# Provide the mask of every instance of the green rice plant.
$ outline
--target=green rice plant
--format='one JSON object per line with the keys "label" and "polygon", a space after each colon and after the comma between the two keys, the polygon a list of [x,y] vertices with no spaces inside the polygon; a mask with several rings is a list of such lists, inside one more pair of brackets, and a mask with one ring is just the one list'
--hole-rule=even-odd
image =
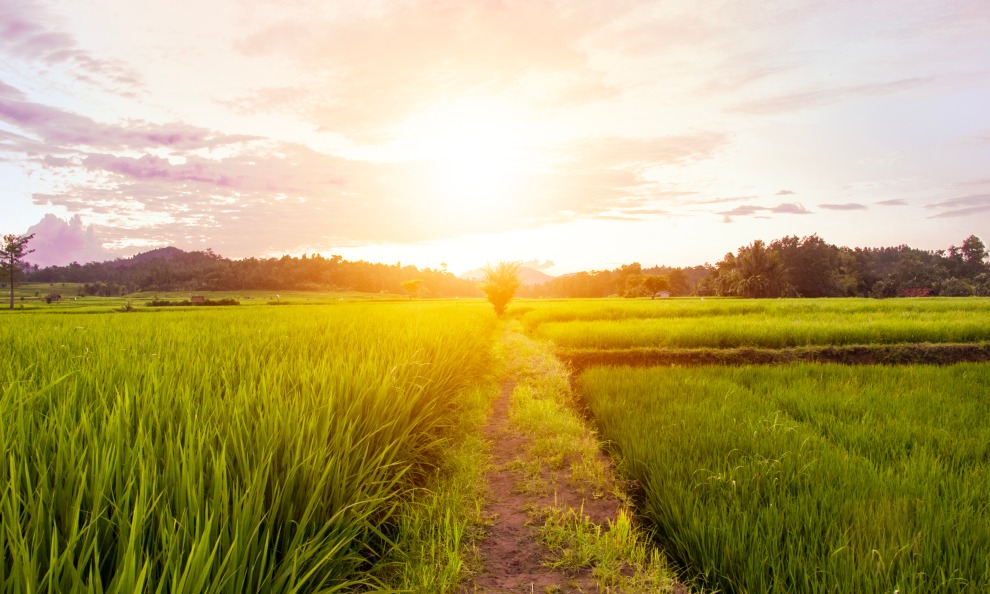
{"label": "green rice plant", "polygon": [[494,318],[480,305],[405,303],[153,312],[134,315],[18,312],[4,317],[0,330],[0,439],[5,457],[0,465],[0,592],[266,592],[324,592],[381,587],[383,572],[398,541],[410,490],[429,485],[465,410],[457,395],[484,376],[490,364]]}
{"label": "green rice plant", "polygon": [[520,319],[526,332],[534,332],[543,324],[556,322],[688,318],[716,318],[726,316],[762,316],[766,319],[782,321],[791,317],[812,317],[819,315],[838,317],[856,314],[875,314],[882,317],[893,316],[911,317],[920,314],[962,314],[970,316],[990,315],[990,300],[979,298],[939,298],[879,300],[855,298],[841,299],[776,299],[762,300],[705,298],[678,298],[659,300],[622,299],[594,299],[536,300],[522,301],[509,311]]}
{"label": "green rice plant", "polygon": [[581,375],[578,382],[604,437],[612,441],[628,472],[642,485],[643,512],[652,523],[657,537],[682,564],[695,569],[710,586],[736,593],[901,592],[985,592],[990,590],[990,431],[990,366],[966,363],[948,367],[907,366],[894,368],[798,364],[774,368],[758,367],[667,369],[594,368]]}
{"label": "green rice plant", "polygon": [[642,347],[665,348],[728,348],[749,347],[780,348],[821,345],[887,344],[933,342],[970,343],[990,340],[990,316],[975,315],[970,311],[903,311],[892,310],[849,313],[826,310],[802,314],[774,312],[675,318],[636,318],[615,320],[548,322],[542,324],[534,331],[538,336],[552,341],[563,348],[610,349]]}

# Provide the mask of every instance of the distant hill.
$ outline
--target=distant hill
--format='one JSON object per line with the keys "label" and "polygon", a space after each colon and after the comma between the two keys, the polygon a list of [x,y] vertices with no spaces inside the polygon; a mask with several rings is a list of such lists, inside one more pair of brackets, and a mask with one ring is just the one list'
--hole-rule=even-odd
{"label": "distant hill", "polygon": [[[526,267],[520,267],[520,276],[522,285],[527,286],[533,286],[543,284],[554,279],[555,277],[534,269]],[[478,268],[461,274],[459,277],[466,280],[479,281],[484,280],[485,276],[484,269]]]}
{"label": "distant hill", "polygon": [[168,246],[151,250],[146,252],[142,252],[122,260],[131,264],[136,264],[148,262],[158,259],[167,260],[173,260],[188,253],[179,248]]}

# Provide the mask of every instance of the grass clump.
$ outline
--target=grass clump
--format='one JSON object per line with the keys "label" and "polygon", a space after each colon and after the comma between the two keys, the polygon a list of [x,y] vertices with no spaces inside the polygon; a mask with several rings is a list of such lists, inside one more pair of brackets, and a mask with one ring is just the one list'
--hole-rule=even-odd
{"label": "grass clump", "polygon": [[627,511],[620,510],[615,520],[608,520],[605,527],[593,522],[579,510],[566,509],[553,506],[541,509],[541,537],[556,558],[550,566],[573,570],[590,567],[601,591],[628,592],[673,592],[679,585],[663,554],[656,548],[636,525]]}

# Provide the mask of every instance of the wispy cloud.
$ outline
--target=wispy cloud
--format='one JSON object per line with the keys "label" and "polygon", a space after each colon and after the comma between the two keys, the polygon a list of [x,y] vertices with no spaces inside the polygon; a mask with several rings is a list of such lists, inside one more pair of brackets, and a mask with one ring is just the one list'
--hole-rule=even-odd
{"label": "wispy cloud", "polygon": [[320,127],[356,138],[374,138],[414,109],[423,108],[437,98],[473,94],[487,98],[504,95],[553,108],[615,95],[617,91],[609,86],[602,72],[592,66],[582,44],[590,34],[628,9],[620,6],[578,2],[565,7],[550,3],[487,3],[414,0],[410,2],[380,4],[374,10],[344,6],[328,15],[323,2],[306,3],[309,9],[298,11],[297,16],[278,19],[242,37],[235,47],[246,56],[285,60],[294,68],[307,73],[312,83],[289,88],[263,87],[246,96],[229,98],[244,112],[292,109],[305,112]]}
{"label": "wispy cloud", "polygon": [[782,203],[777,206],[769,209],[770,212],[778,214],[797,214],[802,215],[807,214],[811,214],[803,205],[796,203]]}
{"label": "wispy cloud", "polygon": [[909,203],[904,199],[889,199],[887,200],[879,201],[874,203],[875,205],[884,206],[905,206]]}
{"label": "wispy cloud", "polygon": [[936,214],[932,215],[928,218],[951,218],[967,216],[978,213],[990,211],[990,194],[979,194],[959,197],[932,204],[926,205],[926,208],[941,210]]}
{"label": "wispy cloud", "polygon": [[33,63],[39,68],[59,67],[78,82],[90,83],[118,93],[132,95],[141,85],[139,76],[132,68],[118,60],[102,58],[80,47],[74,35],[51,27],[50,23],[56,20],[53,14],[43,6],[29,0],[0,3],[0,53],[23,62]]}
{"label": "wispy cloud", "polygon": [[740,103],[728,108],[728,112],[757,115],[775,114],[814,108],[846,100],[891,94],[922,87],[934,81],[934,77],[915,77],[885,82],[834,88],[816,89],[769,97]]}
{"label": "wispy cloud", "polygon": [[868,206],[858,203],[845,203],[841,204],[818,204],[819,208],[836,211],[859,211],[868,210]]}
{"label": "wispy cloud", "polygon": [[731,222],[733,218],[737,217],[758,216],[769,214],[781,214],[800,215],[813,214],[802,205],[795,203],[781,203],[776,206],[770,207],[754,205],[742,205],[728,211],[723,211],[715,213],[723,216],[723,222]]}
{"label": "wispy cloud", "polygon": [[41,104],[10,98],[11,93],[7,93],[8,97],[0,97],[0,120],[40,138],[39,150],[62,148],[95,147],[107,150],[137,149],[142,150],[157,148],[180,150],[207,149],[229,144],[239,143],[258,138],[245,135],[226,135],[179,123],[163,125],[132,121],[121,124],[102,123],[78,114]]}

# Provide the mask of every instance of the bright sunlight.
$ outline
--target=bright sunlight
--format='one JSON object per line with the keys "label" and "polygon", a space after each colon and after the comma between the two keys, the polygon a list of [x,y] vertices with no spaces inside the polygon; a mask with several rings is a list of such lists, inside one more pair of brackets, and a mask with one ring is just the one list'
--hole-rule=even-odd
{"label": "bright sunlight", "polygon": [[475,101],[461,101],[434,106],[409,118],[400,129],[402,153],[424,164],[424,184],[430,196],[424,197],[445,213],[448,223],[466,223],[510,214],[520,192],[524,173],[524,144],[528,141],[521,116],[502,103]]}

